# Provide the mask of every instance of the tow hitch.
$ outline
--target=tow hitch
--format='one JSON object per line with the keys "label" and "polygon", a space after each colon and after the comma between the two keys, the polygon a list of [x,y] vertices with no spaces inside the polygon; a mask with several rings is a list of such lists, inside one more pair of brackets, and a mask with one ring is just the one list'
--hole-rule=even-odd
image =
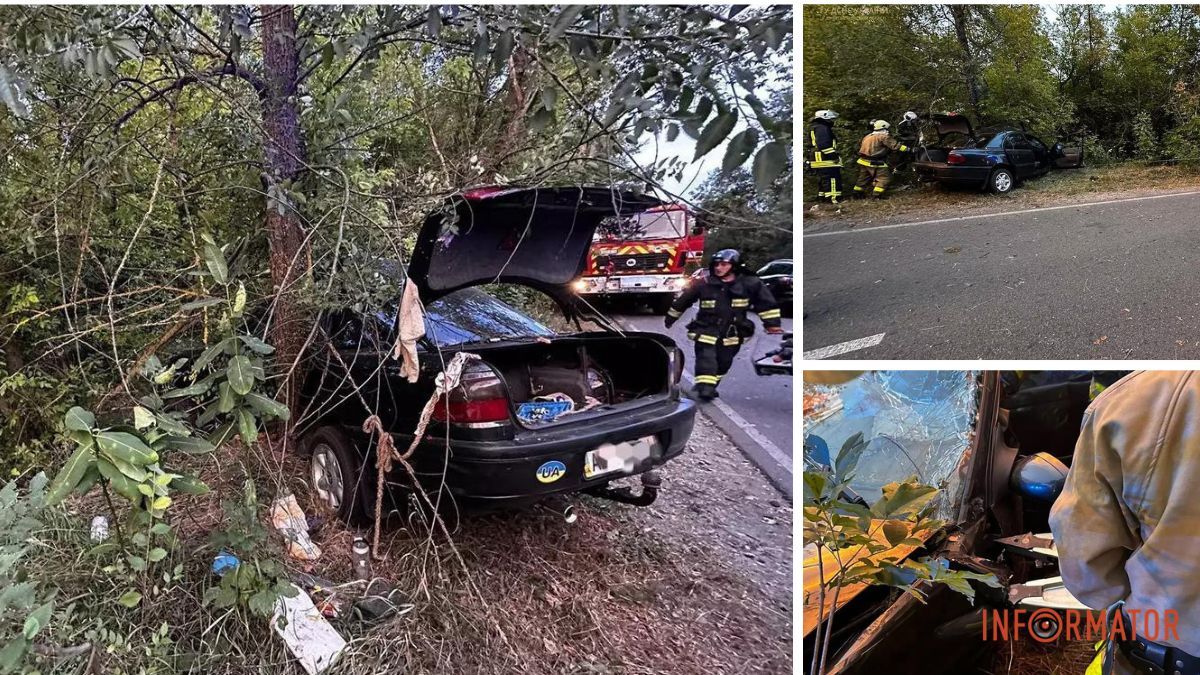
{"label": "tow hitch", "polygon": [[585,492],[593,496],[636,506],[648,506],[656,500],[661,483],[661,476],[655,471],[651,470],[641,474],[640,478],[642,486],[641,494],[634,494],[631,489],[626,487],[616,488],[605,485],[590,489]]}

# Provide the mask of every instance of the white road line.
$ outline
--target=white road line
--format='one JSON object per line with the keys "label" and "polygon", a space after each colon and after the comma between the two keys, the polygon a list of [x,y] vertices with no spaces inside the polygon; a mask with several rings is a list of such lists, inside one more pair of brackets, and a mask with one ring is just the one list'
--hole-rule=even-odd
{"label": "white road line", "polygon": [[1064,209],[1106,205],[1192,195],[1200,195],[1200,191],[1183,192],[1092,202],[1043,207],[1004,212],[955,217],[914,222],[885,225],[863,228],[804,234],[804,238],[812,238],[860,233],[919,226],[924,225],[937,224],[1034,213]]}
{"label": "white road line", "polygon": [[803,360],[819,360],[875,346],[881,343],[886,333],[878,334],[812,350],[803,353]]}
{"label": "white road line", "polygon": [[[759,431],[755,427],[728,405],[719,399],[713,399],[710,403],[714,405],[765,451],[770,455],[775,462],[786,469],[790,475],[793,470],[791,454],[785,452]],[[682,376],[690,384],[694,383],[690,372],[685,371]]]}

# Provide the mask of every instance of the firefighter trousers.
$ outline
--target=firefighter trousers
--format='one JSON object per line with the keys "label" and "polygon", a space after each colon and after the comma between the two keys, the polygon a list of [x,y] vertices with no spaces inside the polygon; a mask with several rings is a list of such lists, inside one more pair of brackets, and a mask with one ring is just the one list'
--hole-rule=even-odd
{"label": "firefighter trousers", "polygon": [[843,194],[843,185],[841,171],[841,167],[828,167],[824,168],[814,169],[818,176],[818,198],[828,198],[831,203],[839,203]]}
{"label": "firefighter trousers", "polygon": [[740,350],[742,340],[738,337],[720,338],[699,334],[696,339],[694,367],[697,392],[710,394],[714,393],[721,379],[729,370],[735,357]]}
{"label": "firefighter trousers", "polygon": [[864,195],[870,192],[876,196],[882,195],[890,182],[892,175],[892,169],[886,164],[881,165],[869,164],[861,160],[858,164],[859,173],[854,189],[855,195]]}

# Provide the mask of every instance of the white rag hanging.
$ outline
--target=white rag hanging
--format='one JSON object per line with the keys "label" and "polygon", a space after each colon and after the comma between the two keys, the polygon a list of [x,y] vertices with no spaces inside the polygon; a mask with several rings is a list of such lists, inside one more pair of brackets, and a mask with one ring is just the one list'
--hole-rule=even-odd
{"label": "white rag hanging", "polygon": [[406,281],[399,312],[398,333],[392,354],[392,359],[402,359],[400,374],[410,383],[416,383],[419,373],[419,364],[416,346],[418,340],[425,335],[424,315],[416,285]]}

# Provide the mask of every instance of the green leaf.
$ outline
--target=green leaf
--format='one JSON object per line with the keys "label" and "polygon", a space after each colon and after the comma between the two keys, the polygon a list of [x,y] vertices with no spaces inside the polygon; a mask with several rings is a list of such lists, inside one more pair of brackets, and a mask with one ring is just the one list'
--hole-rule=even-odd
{"label": "green leaf", "polygon": [[181,311],[187,312],[215,305],[224,302],[224,298],[208,297],[185,303],[181,307]]}
{"label": "green leaf", "polygon": [[211,380],[207,379],[197,383],[183,388],[171,390],[163,393],[162,396],[165,399],[199,396],[206,392],[211,385]]}
{"label": "green leaf", "polygon": [[84,476],[92,459],[92,444],[79,446],[56,475],[49,488],[46,498],[46,505],[54,506],[62,502],[75,488]]}
{"label": "green leaf", "polygon": [[171,488],[182,493],[192,495],[202,495],[210,492],[208,486],[196,478],[191,476],[182,475],[176,477],[171,483]]}
{"label": "green leaf", "polygon": [[740,167],[750,157],[758,142],[758,131],[752,128],[747,128],[732,138],[727,147],[722,166],[723,171],[728,172]]}
{"label": "green leaf", "polygon": [[79,495],[86,495],[102,477],[98,469],[98,462],[90,461],[84,475],[75,487],[73,491]]}
{"label": "green leaf", "polygon": [[224,424],[209,436],[208,442],[215,447],[219,447],[230,440],[236,432],[236,421],[231,421]]}
{"label": "green leaf", "polygon": [[192,432],[182,423],[168,415],[158,414],[155,417],[157,428],[161,431],[169,435],[186,436]]}
{"label": "green leaf", "polygon": [[[894,482],[888,484],[883,487],[884,498],[872,506],[872,511],[882,517],[904,516],[916,513],[935,497],[938,492],[937,488],[912,482],[898,483]],[[880,510],[876,510],[877,505]]]}
{"label": "green leaf", "polygon": [[135,483],[140,483],[146,480],[149,475],[145,469],[115,457],[107,456],[102,458],[97,462],[97,466],[101,474],[110,481],[115,480],[116,475],[118,474],[127,478]]}
{"label": "green leaf", "polygon": [[158,458],[157,454],[143,442],[143,440],[132,434],[123,432],[104,431],[96,434],[96,440],[101,450],[113,457],[137,466],[142,466],[156,462]]}
{"label": "green leaf", "polygon": [[254,384],[254,376],[251,370],[251,364],[249,359],[244,355],[238,355],[231,359],[226,371],[228,380],[233,390],[238,394],[243,396],[250,392]]}
{"label": "green leaf", "polygon": [[206,243],[203,248],[205,262],[214,280],[218,283],[223,285],[228,282],[228,269],[224,254],[216,245]]}
{"label": "green leaf", "polygon": [[857,432],[844,442],[834,462],[834,471],[836,478],[840,481],[846,481],[850,480],[863,452],[869,445],[864,439],[862,432]]}
{"label": "green leaf", "polygon": [[825,490],[827,482],[827,476],[818,472],[811,472],[805,471],[803,474],[803,482],[805,490],[804,499],[806,504],[820,499],[825,496]]}
{"label": "green leaf", "polygon": [[268,589],[263,589],[253,594],[250,598],[248,604],[250,610],[264,616],[268,616],[272,614],[276,603],[276,598],[274,593]]}
{"label": "green leaf", "polygon": [[95,424],[95,419],[93,414],[89,411],[78,406],[70,408],[66,414],[64,420],[65,425],[68,430],[77,431],[91,431]]}
{"label": "green leaf", "polygon": [[[123,594],[118,600],[119,603],[125,607],[132,608],[136,606],[140,603],[142,596],[138,591],[130,590]],[[144,568],[144,560],[143,562],[143,570]]]}
{"label": "green leaf", "polygon": [[158,511],[164,510],[169,507],[172,502],[170,497],[162,496],[154,499],[151,505],[151,509]]}
{"label": "green leaf", "polygon": [[53,602],[47,602],[39,607],[26,618],[23,627],[23,636],[28,640],[33,640],[40,630],[49,623],[53,609]]}
{"label": "green leaf", "polygon": [[586,7],[585,5],[567,5],[559,14],[551,28],[548,35],[548,40],[555,40],[561,37],[579,17]]}
{"label": "green leaf", "polygon": [[241,315],[245,307],[247,297],[246,290],[243,283],[240,280],[238,284],[238,289],[235,294],[235,298],[232,309],[233,316],[237,317]]}
{"label": "green leaf", "polygon": [[148,554],[148,560],[152,563],[158,562],[166,558],[167,552],[164,548],[157,547],[150,550]]}
{"label": "green leaf", "polygon": [[246,408],[239,408],[237,411],[237,419],[239,432],[247,446],[253,445],[257,438],[257,431],[256,422],[254,418]]}
{"label": "green leaf", "polygon": [[134,415],[134,426],[138,429],[144,429],[149,427],[155,423],[155,415],[148,410],[140,406],[135,406],[133,411]]}
{"label": "green leaf", "polygon": [[271,345],[256,337],[247,335],[238,336],[243,343],[255,353],[266,355],[274,352],[275,348]]}
{"label": "green leaf", "polygon": [[438,5],[432,5],[428,8],[426,23],[426,29],[430,35],[436,40],[439,36],[442,23]]}
{"label": "green leaf", "polygon": [[769,190],[786,165],[786,152],[783,144],[777,141],[773,141],[762,146],[758,151],[755,157],[752,170],[753,176],[758,190],[765,193]]}
{"label": "green leaf", "polygon": [[729,136],[737,121],[736,109],[731,109],[717,115],[713,120],[706,125],[697,141],[695,153],[693,161],[698,160],[717,146]]}
{"label": "green leaf", "polygon": [[[121,469],[112,462],[102,458],[97,464],[97,468],[115,491],[129,501],[136,504],[140,502],[142,498],[139,488],[140,483],[125,475]],[[128,468],[133,465],[123,464]]]}
{"label": "green leaf", "polygon": [[237,406],[239,399],[238,395],[234,392],[228,381],[218,383],[218,399],[217,404],[219,413],[229,413]]}
{"label": "green leaf", "polygon": [[891,546],[895,547],[899,545],[908,537],[910,530],[908,525],[899,521],[889,521],[883,524],[883,532],[886,539]]}
{"label": "green leaf", "polygon": [[[22,662],[28,647],[28,641],[22,636],[11,640],[0,649],[0,673],[6,673],[15,671]],[[0,82],[0,87],[4,83]]]}
{"label": "green leaf", "polygon": [[30,110],[22,98],[22,84],[19,78],[5,67],[3,63],[0,63],[0,98],[14,116],[23,119],[29,118]]}
{"label": "green leaf", "polygon": [[246,395],[246,400],[254,410],[264,417],[269,417],[285,421],[289,419],[290,413],[287,406],[273,399],[256,392],[251,392]]}
{"label": "green leaf", "polygon": [[187,454],[203,454],[215,450],[215,446],[203,438],[194,437],[172,436],[168,436],[165,441],[168,448],[181,451]]}
{"label": "green leaf", "polygon": [[193,365],[193,372],[198,373],[200,372],[229,345],[232,344],[233,338],[226,338],[208,347],[196,361]]}

